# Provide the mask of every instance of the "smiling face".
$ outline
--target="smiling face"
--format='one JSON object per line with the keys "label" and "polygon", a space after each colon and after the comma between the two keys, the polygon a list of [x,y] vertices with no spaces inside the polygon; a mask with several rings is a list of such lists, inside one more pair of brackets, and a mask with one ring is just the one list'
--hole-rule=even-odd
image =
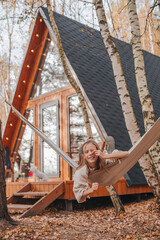
{"label": "smiling face", "polygon": [[83,147],[83,157],[88,163],[90,167],[96,167],[96,165],[98,157],[96,155],[95,157],[94,151],[97,150],[96,146],[92,143],[86,143]]}

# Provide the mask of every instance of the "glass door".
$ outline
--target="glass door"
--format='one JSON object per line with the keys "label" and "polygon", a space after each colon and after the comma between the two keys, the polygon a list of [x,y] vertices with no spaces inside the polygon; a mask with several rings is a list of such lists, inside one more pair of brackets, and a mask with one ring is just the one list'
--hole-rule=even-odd
{"label": "glass door", "polygon": [[[59,114],[58,99],[54,101],[46,104],[41,105],[40,109],[41,111],[41,129],[45,134],[45,135],[53,141],[53,143],[59,146]],[[41,171],[47,174],[48,177],[59,177],[59,155],[46,143],[42,140],[41,141]]]}

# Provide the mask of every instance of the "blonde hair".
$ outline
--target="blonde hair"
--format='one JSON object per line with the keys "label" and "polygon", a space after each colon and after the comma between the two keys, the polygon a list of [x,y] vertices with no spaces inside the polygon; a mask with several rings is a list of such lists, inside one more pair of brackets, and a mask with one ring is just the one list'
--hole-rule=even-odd
{"label": "blonde hair", "polygon": [[[79,151],[80,156],[80,160],[78,164],[79,164],[78,168],[76,169],[78,169],[84,166],[85,165],[86,165],[88,170],[88,175],[90,172],[90,170],[88,162],[85,160],[83,156],[84,152],[84,147],[89,144],[91,143],[92,144],[96,147],[97,150],[100,150],[99,145],[92,139],[90,139],[86,141],[81,147]],[[97,164],[96,169],[104,169],[104,162],[99,156],[97,159]]]}

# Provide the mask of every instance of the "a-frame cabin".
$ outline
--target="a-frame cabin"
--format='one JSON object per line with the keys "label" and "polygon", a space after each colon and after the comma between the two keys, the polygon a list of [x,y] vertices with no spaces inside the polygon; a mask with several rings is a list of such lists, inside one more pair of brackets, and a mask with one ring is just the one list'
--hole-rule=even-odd
{"label": "a-frame cabin", "polygon": [[[57,48],[54,32],[50,24],[47,9],[41,8],[38,13],[27,49],[20,73],[19,78],[13,99],[12,105],[31,122],[45,133],[56,144],[74,160],[78,162],[78,150],[80,146],[87,138],[82,115],[77,96],[75,91],[69,83],[63,69]],[[110,60],[108,55],[105,50],[101,37],[100,32],[61,15],[54,13],[55,18],[61,37],[64,50],[68,61],[68,65],[75,79],[81,88],[88,106],[89,113],[95,140],[99,142],[104,141],[108,142],[110,150],[116,149],[127,150],[131,147],[130,139],[126,127],[115,83]],[[43,141],[10,110],[3,134],[3,142],[6,153],[10,158],[14,172],[11,178],[6,178],[8,203],[17,203],[19,199],[23,200],[24,196],[42,197],[37,208],[37,204],[29,213],[23,216],[33,215],[37,213],[57,198],[65,199],[68,204],[71,200],[75,198],[72,190],[73,182],[73,173],[72,169],[65,160],[60,157]],[[142,135],[144,133],[144,129],[141,109],[136,86],[133,58],[131,45],[116,39],[114,39],[121,57],[124,73],[132,101],[137,121]],[[131,194],[138,194],[152,191],[148,186],[138,163],[115,184],[115,188],[120,195]],[[147,79],[157,119],[160,115],[160,107],[159,109],[160,96],[159,92],[160,86],[160,58],[144,51],[144,55]],[[31,162],[40,170],[48,175],[50,182],[46,182],[36,183],[34,177],[30,175],[28,167]],[[109,196],[105,187],[101,187],[92,197],[105,196]],[[47,196],[47,200],[43,200]]]}

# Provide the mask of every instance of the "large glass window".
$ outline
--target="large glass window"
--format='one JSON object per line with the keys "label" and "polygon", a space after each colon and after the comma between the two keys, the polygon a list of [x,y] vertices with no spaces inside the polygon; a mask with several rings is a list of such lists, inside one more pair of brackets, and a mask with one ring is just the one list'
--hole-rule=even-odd
{"label": "large glass window", "polygon": [[[79,149],[84,142],[88,139],[83,116],[78,97],[79,96],[75,95],[73,96],[68,98],[69,110],[69,143],[70,143],[69,147],[69,151],[72,158],[76,161],[78,161],[79,153]],[[102,140],[96,127],[91,117],[92,116],[89,116],[93,137],[93,139],[97,142],[103,141]]]}
{"label": "large glass window", "polygon": [[[58,114],[59,116],[58,109],[58,101],[55,101],[47,104],[41,105],[41,128],[45,135],[53,141],[53,143],[59,146],[59,127]],[[49,176],[47,177],[59,177],[59,155],[46,143],[42,140],[41,141],[41,170]]]}
{"label": "large glass window", "polygon": [[40,75],[40,79],[38,79],[38,84],[35,95],[33,96],[35,97],[39,96],[43,94],[48,93],[55,90],[66,86],[69,85],[69,82],[65,74],[64,69],[62,65],[59,53],[56,46],[53,41],[51,41],[49,47],[47,55]]}
{"label": "large glass window", "polygon": [[[34,133],[32,129],[27,125],[24,123],[22,123],[20,134],[20,135],[17,142],[21,141],[20,142],[20,144],[18,148],[18,152],[16,158],[15,170],[15,174],[19,174],[17,175],[28,177],[29,167],[30,167],[30,163],[33,162],[33,151],[34,137]],[[25,116],[28,120],[30,122],[33,124],[34,120],[34,113],[33,109],[28,109],[25,114]],[[20,139],[20,137],[22,134],[22,139]]]}

